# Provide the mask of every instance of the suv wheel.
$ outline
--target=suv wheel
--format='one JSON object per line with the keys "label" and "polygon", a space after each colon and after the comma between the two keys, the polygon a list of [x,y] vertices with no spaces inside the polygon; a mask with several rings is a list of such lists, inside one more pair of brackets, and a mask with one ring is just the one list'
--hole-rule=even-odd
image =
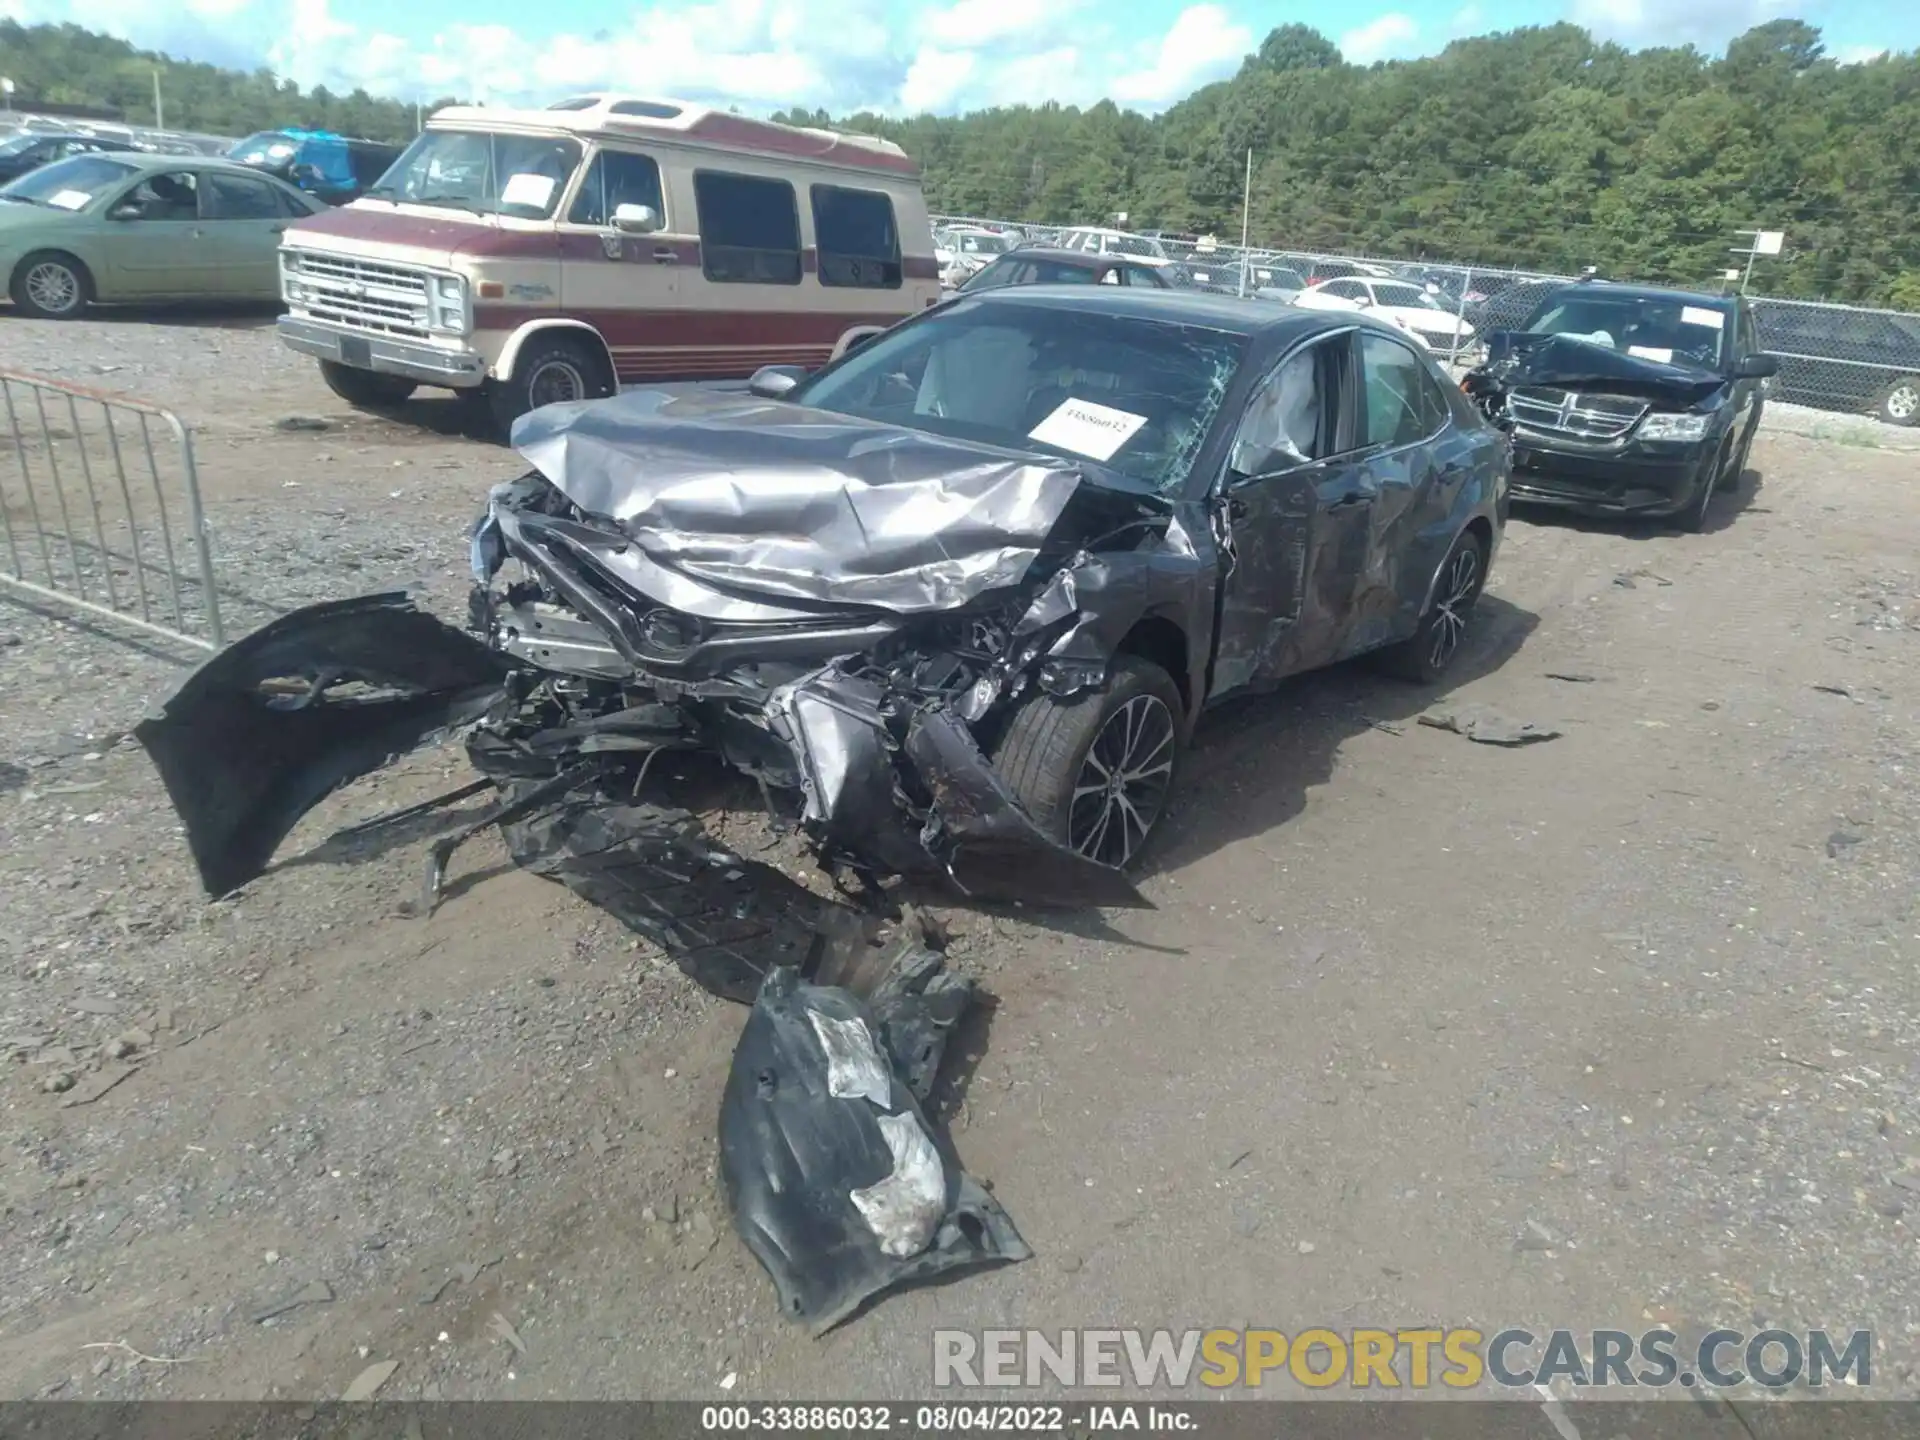
{"label": "suv wheel", "polygon": [[486,389],[494,421],[502,432],[509,435],[515,419],[545,405],[612,396],[617,389],[602,351],[579,338],[563,335],[536,336],[523,347],[507,381],[489,381]]}
{"label": "suv wheel", "polygon": [[323,381],[334,394],[355,408],[374,410],[388,409],[403,404],[418,388],[416,383],[404,378],[356,368],[332,361],[320,360],[319,366]]}
{"label": "suv wheel", "polygon": [[1730,434],[1709,465],[1703,468],[1696,492],[1684,509],[1675,515],[1674,522],[1683,532],[1695,534],[1704,532],[1714,496],[1717,492],[1719,482],[1728,467],[1734,442]]}
{"label": "suv wheel", "polygon": [[1897,380],[1882,393],[1877,404],[1877,416],[1885,423],[1907,427],[1920,426],[1920,376],[1908,376]]}
{"label": "suv wheel", "polygon": [[1117,869],[1136,862],[1164,815],[1184,743],[1184,705],[1172,678],[1160,667],[1137,657],[1122,655],[1103,688],[1064,700],[1041,692],[1030,697],[1017,712],[995,752],[995,767],[1041,829],[1074,851]]}
{"label": "suv wheel", "polygon": [[1442,565],[1429,607],[1413,637],[1379,651],[1379,662],[1388,672],[1424,685],[1436,682],[1450,667],[1456,657],[1484,585],[1486,570],[1486,549],[1476,533],[1467,530],[1456,541]]}

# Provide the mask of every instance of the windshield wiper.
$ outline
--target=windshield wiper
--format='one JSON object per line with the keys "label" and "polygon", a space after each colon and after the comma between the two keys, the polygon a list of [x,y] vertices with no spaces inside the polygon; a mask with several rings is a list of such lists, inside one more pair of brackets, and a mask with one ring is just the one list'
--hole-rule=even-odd
{"label": "windshield wiper", "polygon": [[47,202],[26,195],[8,194],[0,193],[0,198],[11,202],[42,206],[46,206]]}
{"label": "windshield wiper", "polygon": [[412,203],[427,205],[439,205],[466,210],[476,214],[484,213],[477,202],[466,197],[447,194],[433,194],[416,198]]}

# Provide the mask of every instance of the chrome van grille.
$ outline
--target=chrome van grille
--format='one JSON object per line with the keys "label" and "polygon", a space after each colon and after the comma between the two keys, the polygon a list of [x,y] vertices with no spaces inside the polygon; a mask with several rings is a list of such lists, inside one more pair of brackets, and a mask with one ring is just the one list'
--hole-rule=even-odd
{"label": "chrome van grille", "polygon": [[310,251],[289,250],[283,256],[287,277],[304,287],[299,299],[291,301],[314,319],[380,335],[426,339],[429,325],[428,277],[425,272],[391,264]]}

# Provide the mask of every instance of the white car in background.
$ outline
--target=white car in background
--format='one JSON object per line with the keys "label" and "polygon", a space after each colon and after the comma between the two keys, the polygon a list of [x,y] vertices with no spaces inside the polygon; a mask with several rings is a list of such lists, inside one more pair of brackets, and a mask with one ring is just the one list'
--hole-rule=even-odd
{"label": "white car in background", "polygon": [[943,285],[957,286],[1017,245],[1016,237],[979,227],[954,227],[935,236],[935,256]]}
{"label": "white car in background", "polygon": [[1467,347],[1474,337],[1474,327],[1450,311],[1420,285],[1409,282],[1354,276],[1323,281],[1307,288],[1293,303],[1300,308],[1327,310],[1362,310],[1390,322],[1432,349],[1450,353]]}
{"label": "white car in background", "polygon": [[1089,227],[1067,231],[1059,241],[1059,248],[1093,253],[1122,255],[1155,267],[1170,265],[1173,260],[1159,240],[1116,230]]}

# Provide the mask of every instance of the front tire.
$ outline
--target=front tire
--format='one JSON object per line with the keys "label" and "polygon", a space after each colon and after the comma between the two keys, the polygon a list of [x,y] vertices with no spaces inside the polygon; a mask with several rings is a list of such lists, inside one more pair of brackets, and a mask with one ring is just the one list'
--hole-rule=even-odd
{"label": "front tire", "polygon": [[26,315],[42,319],[73,319],[83,314],[92,297],[91,279],[84,265],[74,257],[61,252],[42,251],[27,255],[15,269],[9,288],[13,303]]}
{"label": "front tire", "polygon": [[1729,467],[1734,441],[1730,435],[1710,464],[1703,470],[1696,492],[1689,500],[1685,508],[1674,517],[1674,522],[1683,533],[1696,534],[1704,532],[1719,483]]}
{"label": "front tire", "polygon": [[1885,423],[1905,427],[1920,426],[1920,376],[1908,376],[1897,380],[1883,391],[1876,405],[1876,416]]}
{"label": "front tire", "polygon": [[1422,685],[1435,683],[1448,671],[1457,655],[1486,579],[1487,549],[1476,532],[1470,530],[1459,535],[1441,566],[1432,599],[1413,637],[1380,651],[1381,665],[1390,673]]}
{"label": "front tire", "polygon": [[323,381],[334,394],[355,408],[377,411],[397,407],[409,399],[418,388],[416,382],[404,378],[356,368],[332,361],[320,360],[319,366]]}
{"label": "front tire", "polygon": [[1177,687],[1165,670],[1141,658],[1122,655],[1102,689],[1065,699],[1037,692],[1018,710],[994,754],[996,768],[1039,827],[1068,848],[1108,866],[1124,869],[1137,861],[1163,818],[1184,746],[1184,705]]}
{"label": "front tire", "polygon": [[577,337],[562,335],[549,338],[537,336],[526,343],[516,360],[511,376],[503,381],[489,381],[486,390],[494,423],[504,436],[510,436],[513,423],[523,415],[548,404],[603,398],[613,395],[617,389],[604,354]]}

